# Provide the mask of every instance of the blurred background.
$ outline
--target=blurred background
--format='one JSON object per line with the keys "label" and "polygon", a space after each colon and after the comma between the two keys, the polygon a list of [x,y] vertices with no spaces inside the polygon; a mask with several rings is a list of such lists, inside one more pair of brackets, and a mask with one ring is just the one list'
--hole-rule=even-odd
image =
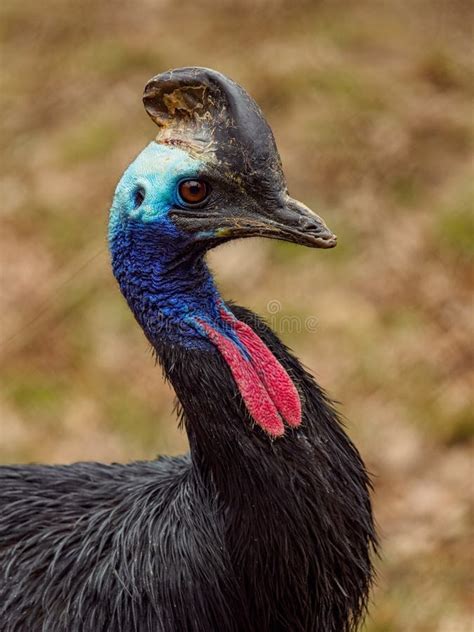
{"label": "blurred background", "polygon": [[460,0],[299,1],[245,0],[216,2],[119,1],[3,0],[1,7],[1,128],[2,134],[0,264],[0,462],[71,462],[77,460],[127,461],[187,450],[186,436],[176,428],[172,391],[164,384],[144,338],[119,293],[110,270],[106,242],[107,215],[114,187],[126,165],[156,133],[141,104],[142,87],[152,75],[174,66],[199,65],[214,67],[242,83],[261,105],[274,130],[292,194],[322,214],[340,239],[335,251],[313,251],[277,242],[248,240],[222,247],[210,257],[223,294],[261,313],[312,370],[320,382],[340,404],[351,434],[375,478],[374,502],[382,540],[382,559],[366,632],[464,632],[472,629],[472,548],[469,541],[469,500],[472,490],[472,410],[469,405],[469,331],[468,268],[473,252],[472,230],[473,66],[471,2]]}

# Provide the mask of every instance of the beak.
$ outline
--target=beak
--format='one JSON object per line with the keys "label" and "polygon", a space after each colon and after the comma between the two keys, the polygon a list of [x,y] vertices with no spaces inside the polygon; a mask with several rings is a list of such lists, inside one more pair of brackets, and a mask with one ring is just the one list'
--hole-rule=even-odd
{"label": "beak", "polygon": [[185,230],[193,232],[198,239],[221,242],[239,238],[253,237],[257,236],[287,241],[314,248],[331,248],[336,246],[337,238],[327,226],[322,218],[309,209],[306,205],[286,195],[276,204],[271,204],[272,208],[264,211],[245,208],[245,210],[237,209],[233,211],[207,213],[202,210],[198,213],[192,214],[187,211],[172,210],[172,215],[175,222]]}
{"label": "beak", "polygon": [[[259,236],[287,241],[315,248],[333,248],[337,242],[337,238],[327,226],[322,218],[309,209],[306,205],[288,196],[284,199],[284,204],[273,209],[271,213],[262,214],[255,223],[247,219],[247,227],[242,229],[249,233],[242,236]],[[240,233],[240,228],[235,229]]]}

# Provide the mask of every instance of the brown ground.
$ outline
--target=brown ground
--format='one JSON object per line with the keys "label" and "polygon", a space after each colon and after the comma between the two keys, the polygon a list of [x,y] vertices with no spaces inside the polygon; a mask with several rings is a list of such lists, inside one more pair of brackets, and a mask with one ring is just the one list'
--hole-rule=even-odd
{"label": "brown ground", "polygon": [[116,1],[4,0],[1,6],[2,72],[1,128],[4,137],[1,175],[0,290],[0,461],[68,462],[80,459],[123,460],[152,457],[158,452],[178,453],[186,448],[186,438],[176,429],[170,390],[163,384],[143,338],[119,294],[109,268],[105,239],[108,210],[114,186],[125,166],[155,133],[139,102],[143,85],[152,74],[181,65],[215,66],[247,87],[262,105],[274,129],[292,193],[323,214],[341,242],[335,251],[313,251],[271,242],[247,241],[223,248],[211,257],[224,294],[262,313],[314,371],[319,380],[341,404],[350,432],[375,476],[375,508],[382,536],[383,554],[367,632],[467,632],[472,629],[472,551],[469,540],[469,508],[472,489],[472,411],[469,404],[470,341],[469,266],[473,253],[471,208],[474,195],[472,172],[473,126],[472,4],[462,0],[372,0],[193,2]]}

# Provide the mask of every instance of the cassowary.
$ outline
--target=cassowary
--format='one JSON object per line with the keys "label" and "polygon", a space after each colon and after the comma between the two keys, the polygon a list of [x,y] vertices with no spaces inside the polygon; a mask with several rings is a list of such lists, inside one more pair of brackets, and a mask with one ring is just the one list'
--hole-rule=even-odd
{"label": "cassowary", "polygon": [[191,451],[187,456],[126,464],[77,463],[63,466],[20,465],[0,467],[0,629],[4,632],[342,632],[356,629],[365,611],[372,577],[371,551],[376,545],[367,474],[358,452],[344,432],[333,406],[300,362],[255,314],[222,299],[203,257],[210,248],[236,238],[262,236],[320,248],[334,247],[336,239],[320,217],[289,196],[272,132],[255,102],[242,88],[218,72],[200,68],[182,68],[156,76],[145,86],[144,108],[159,128],[158,134],[126,170],[117,187],[110,215],[109,239],[113,271],[122,292],[176,392]]}

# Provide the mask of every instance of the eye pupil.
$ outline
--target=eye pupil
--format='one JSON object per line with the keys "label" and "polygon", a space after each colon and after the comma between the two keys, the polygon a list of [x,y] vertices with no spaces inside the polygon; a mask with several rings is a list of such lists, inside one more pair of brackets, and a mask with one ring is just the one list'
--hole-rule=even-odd
{"label": "eye pupil", "polygon": [[145,198],[145,193],[144,189],[140,187],[134,192],[133,201],[135,210],[136,209],[138,209],[142,204]]}
{"label": "eye pupil", "polygon": [[178,191],[180,200],[186,205],[190,205],[191,206],[201,204],[208,196],[210,191],[209,186],[204,180],[185,180],[180,183]]}

